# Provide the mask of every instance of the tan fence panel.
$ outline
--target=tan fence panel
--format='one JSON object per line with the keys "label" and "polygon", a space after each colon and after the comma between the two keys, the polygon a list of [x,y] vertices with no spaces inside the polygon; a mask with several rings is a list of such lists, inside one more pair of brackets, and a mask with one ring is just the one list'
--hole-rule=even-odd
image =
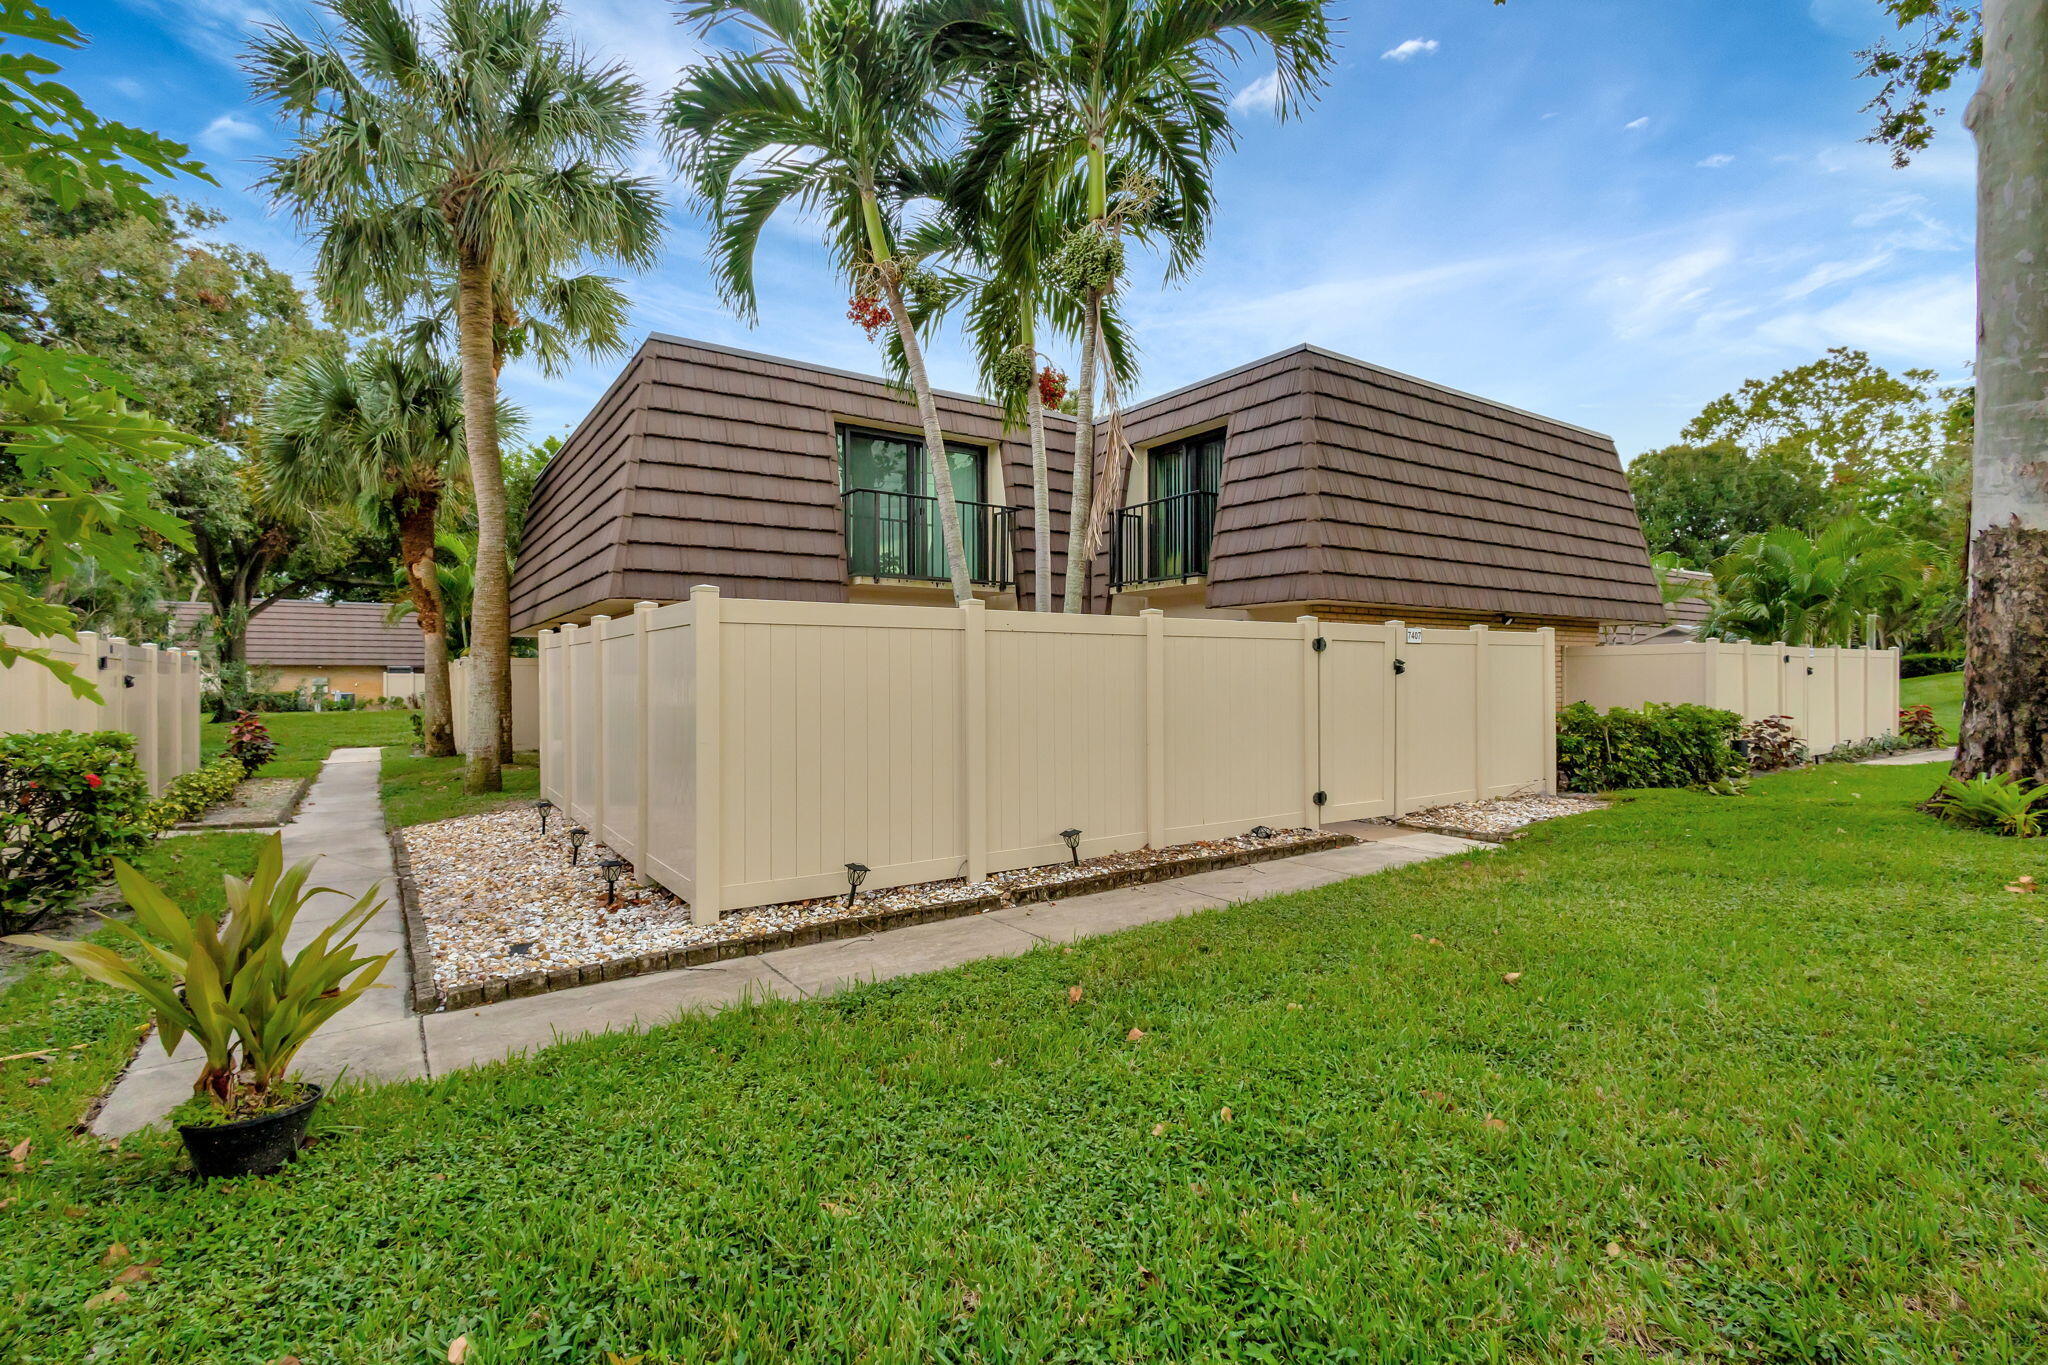
{"label": "tan fence panel", "polygon": [[1328,798],[1321,817],[1326,822],[1389,816],[1396,812],[1397,690],[1393,662],[1398,655],[1400,627],[1326,623],[1321,628],[1325,639],[1324,666],[1319,680],[1320,780]]}
{"label": "tan fence panel", "polygon": [[7,642],[20,648],[40,648],[73,667],[99,690],[99,701],[77,697],[56,675],[40,664],[21,662],[0,671],[0,733],[45,733],[57,731],[126,731],[135,737],[135,756],[153,795],[160,795],[171,780],[198,767],[200,727],[200,668],[195,651],[132,644],[121,639],[82,631],[77,641],[35,637],[15,628],[5,628]]}
{"label": "tan fence panel", "polygon": [[[516,752],[532,752],[540,746],[543,732],[540,716],[540,659],[531,657],[514,657],[509,661],[512,687],[513,747]],[[470,702],[470,658],[466,656],[449,661],[453,741],[458,753],[468,752],[468,713]],[[409,699],[416,705],[423,699],[424,693],[422,689]]]}
{"label": "tan fence panel", "polygon": [[[1164,695],[1164,618],[985,612],[986,657],[987,871],[1044,864],[1068,856],[1059,830],[1082,829],[1081,853],[1088,857],[1145,846],[1165,828],[1164,801],[1154,821],[1147,808],[1147,768],[1156,747],[1163,766],[1164,712],[1147,698]],[[1161,722],[1155,738],[1151,722]]]}
{"label": "tan fence panel", "polygon": [[[632,617],[543,633],[538,671],[543,793],[709,922],[723,910],[842,892],[848,863],[865,864],[867,890],[1048,863],[1068,856],[1062,831],[1076,830],[1086,856],[1237,833],[1259,824],[1294,826],[1408,810],[1477,793],[1548,789],[1554,766],[1554,640],[1549,632],[1419,631],[1413,645],[1394,627],[1276,623],[989,612],[978,603],[960,609],[734,600],[700,587],[685,605],[641,604]],[[1393,660],[1412,658],[1413,678],[1395,679]]]}
{"label": "tan fence panel", "polygon": [[1566,649],[1567,700],[1588,702],[1599,709],[1640,706],[1648,702],[1700,704],[1734,711],[1751,721],[1782,714],[1813,753],[1897,730],[1899,683],[1897,649],[1810,648],[1707,640],[1687,643],[1633,646],[1576,646]]}

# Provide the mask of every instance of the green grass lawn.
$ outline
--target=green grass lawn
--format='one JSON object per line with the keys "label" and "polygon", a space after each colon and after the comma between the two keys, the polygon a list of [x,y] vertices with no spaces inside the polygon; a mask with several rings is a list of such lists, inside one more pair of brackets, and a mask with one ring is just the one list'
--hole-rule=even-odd
{"label": "green grass lawn", "polygon": [[[2043,870],[2040,848],[1945,826],[1911,812],[1930,786],[1928,769],[1833,766],[1761,779],[1739,799],[1659,791],[1505,847],[1015,959],[556,1047],[532,1059],[339,1098],[322,1111],[321,1142],[281,1177],[237,1185],[195,1186],[172,1135],[138,1135],[111,1154],[46,1113],[7,1109],[0,1142],[36,1141],[26,1172],[3,1183],[0,1345],[33,1362],[436,1362],[464,1335],[470,1362],[732,1361],[2025,1361],[2048,1355],[2048,899],[2004,892],[2015,873]],[[161,1266],[113,1303],[102,1255],[114,1241]]]}
{"label": "green grass lawn", "polygon": [[1959,671],[1901,680],[1901,706],[1910,706],[1922,703],[1931,704],[1937,720],[1947,732],[1950,743],[1954,743],[1958,733],[1963,693],[1963,674]]}
{"label": "green grass lawn", "polygon": [[387,824],[394,827],[410,825],[492,810],[512,802],[530,802],[538,797],[539,779],[536,753],[517,754],[518,762],[502,766],[503,792],[473,795],[463,792],[464,766],[463,758],[431,759],[412,755],[409,746],[384,749],[381,782]]}
{"label": "green grass lawn", "polygon": [[[409,712],[401,709],[318,712],[291,712],[263,713],[262,720],[280,746],[275,759],[260,772],[263,777],[292,778],[314,776],[332,748],[399,745],[408,750],[414,741]],[[210,757],[226,748],[229,723],[209,723],[202,725],[202,759]]]}

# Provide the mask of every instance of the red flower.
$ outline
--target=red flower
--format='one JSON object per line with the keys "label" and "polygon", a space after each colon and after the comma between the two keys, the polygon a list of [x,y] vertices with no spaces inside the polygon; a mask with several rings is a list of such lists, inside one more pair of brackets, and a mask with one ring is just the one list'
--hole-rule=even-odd
{"label": "red flower", "polygon": [[1057,409],[1066,396],[1068,379],[1064,372],[1049,365],[1041,370],[1037,378],[1041,405],[1049,409]]}
{"label": "red flower", "polygon": [[876,293],[859,293],[851,297],[847,318],[863,328],[869,339],[873,340],[881,329],[892,324],[893,318]]}
{"label": "red flower", "polygon": [[89,772],[86,775],[86,780],[90,787],[97,789],[103,785],[103,780],[98,774]]}

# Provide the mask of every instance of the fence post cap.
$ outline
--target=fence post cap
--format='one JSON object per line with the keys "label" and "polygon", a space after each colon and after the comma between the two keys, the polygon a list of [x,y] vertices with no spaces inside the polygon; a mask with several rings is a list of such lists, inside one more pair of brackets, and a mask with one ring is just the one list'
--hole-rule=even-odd
{"label": "fence post cap", "polygon": [[696,584],[691,587],[690,595],[693,599],[710,598],[715,598],[719,596],[719,588],[713,584]]}
{"label": "fence post cap", "polygon": [[634,610],[638,612],[652,611],[658,607],[659,603],[653,600],[642,600],[635,603]]}
{"label": "fence post cap", "polygon": [[980,597],[971,597],[956,604],[962,611],[977,610],[975,611],[986,610],[986,604]]}

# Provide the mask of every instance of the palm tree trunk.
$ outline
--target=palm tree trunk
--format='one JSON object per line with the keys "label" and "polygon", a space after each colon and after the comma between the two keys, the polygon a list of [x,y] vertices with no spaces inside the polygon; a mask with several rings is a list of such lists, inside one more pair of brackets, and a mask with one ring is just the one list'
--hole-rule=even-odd
{"label": "palm tree trunk", "polygon": [[1100,291],[1091,291],[1084,323],[1076,402],[1075,449],[1068,536],[1065,587],[1063,610],[1068,613],[1085,612],[1092,564],[1086,544],[1094,494],[1094,412],[1096,380],[1101,344]]}
{"label": "palm tree trunk", "polygon": [[1035,369],[1027,384],[1027,425],[1031,447],[1033,496],[1033,610],[1043,613],[1051,610],[1051,537],[1048,469],[1044,412]]}
{"label": "palm tree trunk", "polygon": [[883,290],[898,334],[917,403],[936,499],[949,580],[956,603],[964,603],[973,599],[972,583],[966,559],[958,500],[923,356],[905,306],[900,286],[894,279],[884,279]]}
{"label": "palm tree trunk", "polygon": [[2048,482],[2041,475],[2048,462],[2048,257],[2041,234],[2048,221],[2048,0],[1986,0],[1983,9],[1984,61],[1982,83],[1967,112],[1978,146],[1978,215],[1979,335],[1965,695],[1955,776],[2010,773],[2034,782],[2048,781]]}
{"label": "palm tree trunk", "polygon": [[422,710],[423,753],[430,757],[449,757],[455,753],[452,724],[452,708],[444,616],[435,557],[434,527],[439,507],[436,498],[416,498],[399,519],[400,548],[417,625],[421,631],[425,659],[424,692]]}
{"label": "palm tree trunk", "polygon": [[508,719],[500,701],[509,689],[509,584],[506,563],[506,498],[496,422],[497,393],[490,272],[482,262],[467,258],[458,266],[457,317],[465,440],[479,525],[470,629],[471,687],[465,791],[492,792],[503,790],[499,739]]}

